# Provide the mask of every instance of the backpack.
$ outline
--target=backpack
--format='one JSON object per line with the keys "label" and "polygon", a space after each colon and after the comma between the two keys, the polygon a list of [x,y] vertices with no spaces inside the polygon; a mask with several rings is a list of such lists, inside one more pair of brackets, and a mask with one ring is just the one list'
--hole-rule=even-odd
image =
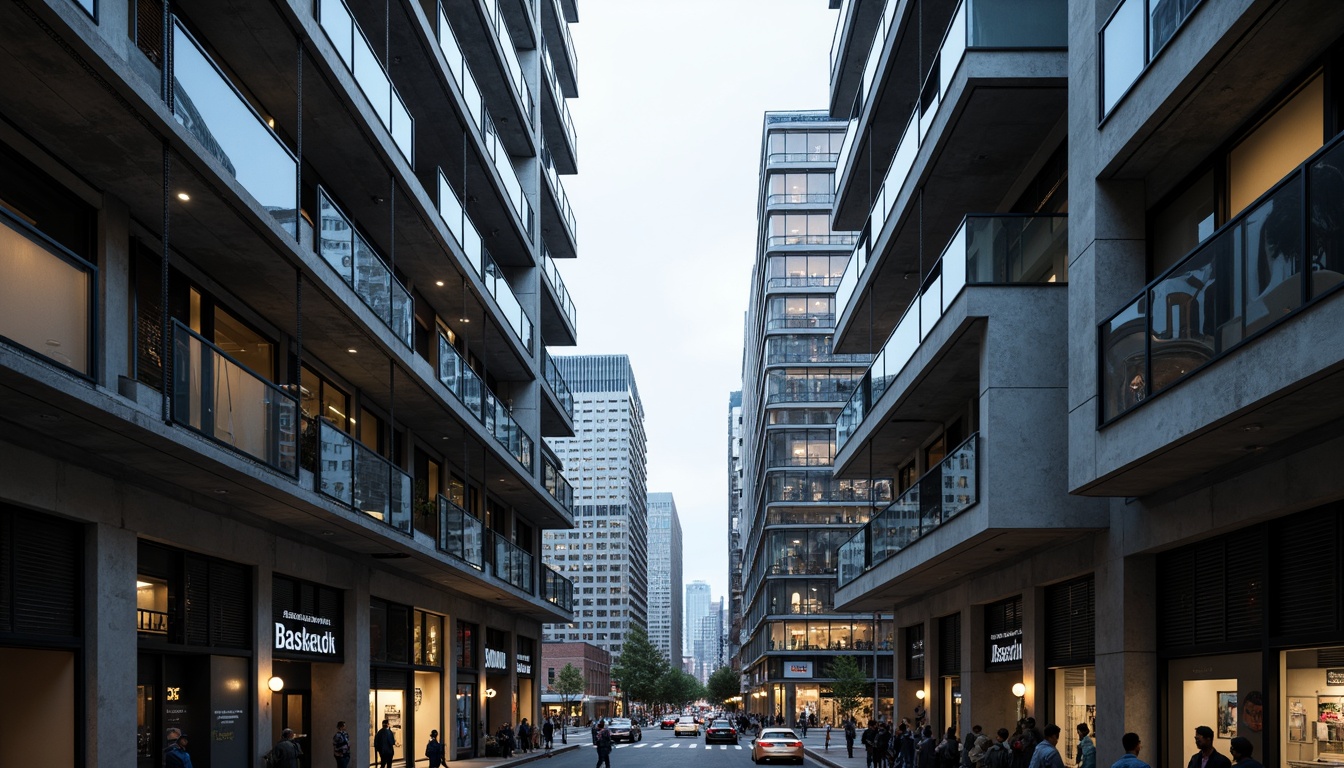
{"label": "backpack", "polygon": [[984,760],[985,768],[1008,768],[1012,763],[1012,753],[1004,744],[996,743],[986,751]]}

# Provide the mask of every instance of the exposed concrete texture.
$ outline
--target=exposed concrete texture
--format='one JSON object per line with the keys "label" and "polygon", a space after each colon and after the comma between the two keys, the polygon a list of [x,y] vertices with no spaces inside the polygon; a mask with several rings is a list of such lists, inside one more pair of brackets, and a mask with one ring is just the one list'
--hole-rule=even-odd
{"label": "exposed concrete texture", "polygon": [[116,526],[99,523],[86,527],[86,564],[91,578],[86,581],[85,606],[85,705],[87,709],[87,752],[80,762],[93,768],[130,765],[135,761],[135,741],[125,737],[137,730],[135,700],[137,674],[136,605],[137,541],[134,533]]}

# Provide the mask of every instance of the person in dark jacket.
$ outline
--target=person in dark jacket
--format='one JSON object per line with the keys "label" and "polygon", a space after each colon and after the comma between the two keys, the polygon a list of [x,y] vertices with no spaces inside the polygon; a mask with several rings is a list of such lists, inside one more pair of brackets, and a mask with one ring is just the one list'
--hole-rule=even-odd
{"label": "person in dark jacket", "polygon": [[1187,768],[1231,768],[1231,762],[1227,757],[1217,752],[1213,745],[1213,731],[1210,727],[1202,725],[1196,728],[1194,738],[1198,751],[1191,757]]}
{"label": "person in dark jacket", "polygon": [[396,742],[395,736],[390,727],[390,720],[384,719],[380,730],[375,734],[374,743],[374,750],[378,758],[378,768],[390,768],[394,757]]}
{"label": "person in dark jacket", "polygon": [[597,768],[602,768],[605,764],[606,768],[611,768],[610,760],[610,756],[612,749],[612,740],[610,731],[607,727],[605,721],[599,721],[597,735],[595,738],[596,749],[598,757]]}
{"label": "person in dark jacket", "polygon": [[445,754],[443,745],[439,740],[439,734],[438,730],[431,730],[430,739],[425,750],[425,756],[428,760],[429,768],[439,768],[443,763]]}
{"label": "person in dark jacket", "polygon": [[937,743],[934,737],[932,726],[925,725],[920,739],[916,749],[915,762],[917,768],[935,768],[935,752]]}
{"label": "person in dark jacket", "polygon": [[337,768],[348,768],[351,757],[350,740],[345,720],[337,721],[337,730],[333,737],[332,743],[333,747],[333,754]]}
{"label": "person in dark jacket", "polygon": [[164,757],[165,768],[193,768],[191,758],[187,751],[188,741],[186,734],[175,728],[169,730],[168,734],[171,740],[167,746]]}
{"label": "person in dark jacket", "polygon": [[282,732],[280,741],[271,750],[271,759],[270,764],[271,768],[300,768],[300,757],[303,753],[302,749],[294,740],[295,733],[292,729],[286,728]]}
{"label": "person in dark jacket", "polygon": [[496,735],[496,740],[500,750],[500,756],[506,758],[512,757],[514,749],[516,748],[515,733],[510,723],[505,722]]}
{"label": "person in dark jacket", "polygon": [[857,731],[854,720],[851,718],[844,721],[844,733],[847,752],[849,758],[853,758],[853,752],[854,742],[857,735]]}
{"label": "person in dark jacket", "polygon": [[548,718],[543,721],[542,730],[542,735],[544,742],[544,747],[549,750],[553,747],[554,724],[552,719]]}

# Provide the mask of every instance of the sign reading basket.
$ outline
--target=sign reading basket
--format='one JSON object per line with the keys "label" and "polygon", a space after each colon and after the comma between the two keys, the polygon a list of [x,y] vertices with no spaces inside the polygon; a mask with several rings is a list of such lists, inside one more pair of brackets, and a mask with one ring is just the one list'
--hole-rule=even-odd
{"label": "sign reading basket", "polygon": [[340,655],[337,639],[332,620],[328,618],[286,610],[282,610],[279,617],[274,621],[274,650],[334,659]]}

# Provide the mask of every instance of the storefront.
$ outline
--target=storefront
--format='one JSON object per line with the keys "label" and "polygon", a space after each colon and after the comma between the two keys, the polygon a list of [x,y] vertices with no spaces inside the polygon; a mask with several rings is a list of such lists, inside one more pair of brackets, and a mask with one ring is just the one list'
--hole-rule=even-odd
{"label": "storefront", "polygon": [[344,663],[344,651],[340,639],[344,637],[343,591],[278,574],[272,574],[272,626],[271,630],[273,662],[269,681],[271,730],[267,744],[279,742],[284,728],[292,729],[304,754],[301,763],[306,768],[312,764],[313,754],[326,745],[314,743],[311,736],[315,725],[312,720],[315,696],[322,696],[321,686],[314,685],[314,678],[322,675],[317,665]]}
{"label": "storefront", "polygon": [[1078,751],[1078,724],[1087,724],[1090,733],[1096,730],[1095,612],[1094,577],[1090,574],[1084,577],[1045,588],[1045,658],[1050,677],[1047,695],[1050,721],[1060,724],[1062,731],[1058,748],[1065,763],[1071,766],[1078,766],[1082,758]]}
{"label": "storefront", "polygon": [[474,757],[479,736],[484,734],[484,724],[478,722],[478,709],[477,702],[479,658],[477,647],[479,640],[479,626],[472,623],[456,621],[456,691],[454,707],[456,757],[461,759]]}
{"label": "storefront", "polygon": [[394,761],[413,759],[422,752],[431,730],[445,731],[443,713],[443,673],[442,642],[445,617],[373,597],[370,608],[370,671],[368,755],[371,763],[377,759],[373,750],[374,736],[386,724],[394,736]]}
{"label": "storefront", "polygon": [[966,730],[961,727],[961,716],[962,694],[960,673],[962,668],[961,612],[938,618],[938,651],[937,663],[939,671],[940,694],[938,701],[941,708],[942,718],[939,722],[952,727],[955,733],[962,734]]}
{"label": "storefront", "polygon": [[[983,626],[984,669],[983,690],[991,692],[991,696],[1000,696],[1006,693],[1016,694],[1023,682],[1023,658],[1025,641],[1024,624],[1024,603],[1021,594],[985,606]],[[1023,703],[1024,699],[1019,695],[1013,707],[1012,718],[1003,718],[1011,731],[1015,723],[1027,714]],[[1036,717],[1038,728],[1044,728],[1042,712],[1031,712],[1032,716]],[[977,719],[987,710],[977,705]]]}
{"label": "storefront", "polygon": [[251,667],[253,624],[251,569],[241,565],[140,540],[138,547],[136,595],[138,644],[137,697],[137,763],[144,768],[162,765],[163,733],[171,726],[196,735],[191,752],[194,765],[204,768],[248,763],[252,734],[253,692]]}
{"label": "storefront", "polygon": [[[0,505],[0,563],[5,564],[0,576],[0,669],[5,670],[5,687],[12,694],[0,701],[0,718],[9,733],[32,737],[0,740],[0,765],[31,765],[39,742],[42,764],[76,765],[75,754],[84,754],[84,681],[83,658],[84,595],[82,575],[85,549],[82,526],[28,510]],[[68,734],[61,738],[45,738],[51,734]]]}
{"label": "storefront", "polygon": [[1214,748],[1227,755],[1233,737],[1246,737],[1254,748],[1254,756],[1266,765],[1309,766],[1324,761],[1344,761],[1344,635],[1344,601],[1340,587],[1340,563],[1344,561],[1344,504],[1335,503],[1163,553],[1158,556],[1158,637],[1164,682],[1165,762],[1184,761],[1191,750],[1191,734],[1201,724],[1214,730]]}
{"label": "storefront", "polygon": [[517,679],[518,693],[518,706],[519,718],[527,718],[530,724],[535,724],[538,710],[538,702],[533,670],[533,660],[535,656],[536,641],[532,638],[518,637],[514,668]]}
{"label": "storefront", "polygon": [[514,687],[510,670],[510,655],[511,638],[509,633],[491,628],[486,628],[485,636],[484,663],[486,690],[486,728],[488,733],[493,734],[506,722],[516,726],[518,720],[517,711],[517,692]]}

